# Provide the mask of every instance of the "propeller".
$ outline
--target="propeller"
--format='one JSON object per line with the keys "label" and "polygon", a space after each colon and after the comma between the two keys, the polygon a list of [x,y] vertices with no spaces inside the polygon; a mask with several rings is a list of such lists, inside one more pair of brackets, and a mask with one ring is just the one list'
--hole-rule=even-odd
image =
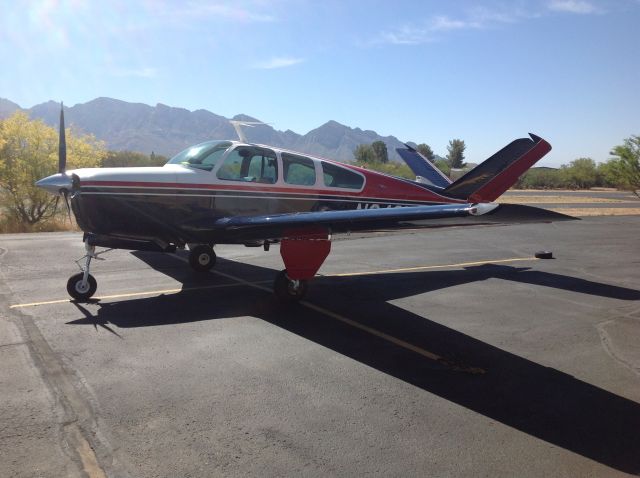
{"label": "propeller", "polygon": [[58,172],[64,174],[66,171],[66,141],[65,130],[64,117],[63,104],[61,101],[61,106],[59,128],[59,140],[58,163]]}
{"label": "propeller", "polygon": [[[66,162],[67,158],[66,143],[63,102],[61,102],[60,118],[59,125],[59,137],[58,160],[58,173],[66,175]],[[69,202],[69,192],[67,188],[61,188],[58,192],[64,197],[67,210],[70,225],[72,223],[70,203]],[[58,204],[60,196],[57,196],[56,201],[56,209]]]}
{"label": "propeller", "polygon": [[54,207],[57,209],[59,202],[60,196],[64,197],[69,219],[71,223],[71,209],[69,199],[70,192],[72,196],[79,191],[79,177],[73,173],[70,177],[66,172],[67,151],[66,144],[63,102],[61,104],[59,131],[58,166],[58,173],[42,179],[36,182],[36,186],[40,187],[52,194],[56,196]]}
{"label": "propeller", "polygon": [[69,223],[72,224],[71,210],[69,200],[69,194],[68,190],[64,189],[65,190],[61,190],[61,193],[64,197],[68,215]]}

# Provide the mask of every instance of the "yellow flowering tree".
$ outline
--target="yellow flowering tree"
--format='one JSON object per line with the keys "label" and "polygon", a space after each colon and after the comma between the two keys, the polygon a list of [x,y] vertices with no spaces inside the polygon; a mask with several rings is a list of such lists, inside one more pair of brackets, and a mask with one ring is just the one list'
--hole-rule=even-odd
{"label": "yellow flowering tree", "polygon": [[[0,121],[0,204],[7,214],[25,224],[33,225],[42,220],[51,218],[56,212],[56,199],[35,185],[36,181],[57,172],[58,166],[58,131],[39,120],[31,120],[24,112],[17,112],[7,119]],[[98,166],[106,154],[103,143],[90,136],[75,136],[71,130],[66,129],[67,157],[67,169]]]}

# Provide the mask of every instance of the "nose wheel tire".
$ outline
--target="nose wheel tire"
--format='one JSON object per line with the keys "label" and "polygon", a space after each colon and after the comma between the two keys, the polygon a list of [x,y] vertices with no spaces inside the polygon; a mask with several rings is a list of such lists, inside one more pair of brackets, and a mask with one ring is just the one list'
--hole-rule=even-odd
{"label": "nose wheel tire", "polygon": [[81,272],[70,277],[67,283],[67,291],[72,298],[79,301],[85,301],[92,297],[96,291],[97,287],[97,283],[94,277],[88,274],[87,282],[83,284],[84,273]]}
{"label": "nose wheel tire", "polygon": [[207,272],[215,265],[216,259],[216,255],[212,247],[205,245],[199,245],[191,249],[189,255],[189,264],[196,272]]}
{"label": "nose wheel tire", "polygon": [[308,289],[308,284],[306,280],[292,280],[287,277],[286,270],[284,270],[278,273],[274,281],[274,293],[279,300],[284,303],[291,303],[300,301],[306,294]]}

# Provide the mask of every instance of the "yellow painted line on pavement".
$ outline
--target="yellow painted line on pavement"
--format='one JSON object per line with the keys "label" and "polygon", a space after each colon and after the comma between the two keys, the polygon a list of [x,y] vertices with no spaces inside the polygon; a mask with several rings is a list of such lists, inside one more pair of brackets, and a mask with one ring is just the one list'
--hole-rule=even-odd
{"label": "yellow painted line on pavement", "polygon": [[[298,303],[309,309],[367,333],[410,351],[418,354],[430,360],[438,362],[455,370],[473,374],[483,374],[487,372],[484,369],[476,367],[472,367],[450,363],[447,359],[439,355],[393,336],[363,324],[339,314],[324,308],[303,300]],[[271,293],[271,289],[255,283],[251,283],[233,275],[216,271],[211,272],[233,280],[237,281],[241,284],[256,288]]]}
{"label": "yellow painted line on pavement", "polygon": [[346,273],[330,274],[322,277],[345,277],[382,274],[387,273],[396,273],[417,271],[447,268],[463,267],[483,265],[526,261],[535,261],[540,259],[533,257],[525,257],[523,258],[514,258],[490,260],[485,260],[479,261],[440,265],[422,266],[372,271]]}
{"label": "yellow painted line on pavement", "polygon": [[[484,374],[485,370],[475,367],[461,366],[451,363],[443,357],[420,347],[334,312],[306,301],[300,301],[300,305],[381,339],[431,360],[441,363],[454,369],[474,374]],[[459,263],[402,268],[372,271],[345,273],[328,275],[323,277],[343,277],[389,273],[396,273],[425,270],[495,264],[539,260],[534,257],[514,258],[487,260]],[[95,299],[113,299],[147,295],[155,295],[165,293],[176,293],[182,291],[220,288],[238,286],[247,286],[271,293],[271,289],[262,285],[271,281],[250,282],[228,273],[212,270],[211,273],[235,281],[235,283],[182,289],[171,289],[112,295],[99,297]],[[11,305],[10,308],[29,307],[70,302],[69,299]],[[184,258],[177,256],[172,256],[178,259],[187,262]]]}
{"label": "yellow painted line on pavement", "polygon": [[60,300],[55,300],[38,302],[19,304],[10,305],[9,307],[10,309],[30,307],[38,306],[43,305],[48,305],[55,304],[66,303],[71,301],[71,299],[58,299]]}
{"label": "yellow painted line on pavement", "polygon": [[421,348],[373,328],[365,325],[341,315],[306,301],[301,301],[300,304],[310,309],[332,318],[353,327],[363,331],[401,347],[421,355],[429,359],[436,361],[440,361],[444,358],[436,354]]}
{"label": "yellow painted line on pavement", "polygon": [[[233,283],[229,284],[221,284],[206,286],[183,288],[179,288],[139,292],[100,296],[93,298],[96,300],[100,300],[117,299],[153,295],[168,294],[191,291],[232,287],[237,287],[242,284],[237,283]],[[61,299],[57,300],[45,301],[20,304],[10,305],[9,309],[22,308],[58,304],[71,302],[73,299]],[[272,281],[262,281],[254,283],[247,283],[250,284],[260,284],[269,283]]]}
{"label": "yellow painted line on pavement", "polygon": [[[377,337],[381,338],[432,360],[438,361],[443,360],[441,356],[428,351],[373,328],[359,323],[353,320],[304,300],[299,302],[300,305],[315,311],[351,326],[357,328]],[[271,292],[270,288],[248,282],[243,279],[233,275],[213,270],[211,272],[229,279],[234,280],[241,284],[253,287],[267,292]]]}
{"label": "yellow painted line on pavement", "polygon": [[[270,289],[261,285],[270,283],[272,281],[249,282],[232,275],[213,270],[212,273],[235,281],[235,283],[229,284],[224,284],[196,287],[167,289],[118,294],[94,297],[97,300],[103,300],[118,299],[151,295],[169,294],[187,291],[213,289],[229,287],[236,287],[240,285],[247,285],[263,290],[270,291]],[[478,265],[514,262],[538,260],[535,256],[525,258],[515,258],[492,260],[486,260],[461,263],[413,267],[382,270],[332,274],[321,277],[347,277],[365,275],[371,275],[389,273],[396,273],[435,269],[474,266]],[[43,301],[10,305],[10,309],[33,307],[47,305],[53,305],[71,302],[71,299],[58,299],[56,300]],[[186,262],[182,257],[177,258]]]}
{"label": "yellow painted line on pavement", "polygon": [[[416,353],[426,358],[440,363],[454,370],[460,371],[473,374],[483,374],[487,371],[481,368],[468,366],[452,363],[445,358],[439,355],[381,331],[363,324],[337,313],[304,300],[299,302],[299,304],[309,309],[331,318],[381,339],[412,352]],[[249,282],[239,277],[230,274],[212,270],[211,272],[229,279],[234,280],[241,284],[271,293],[271,289],[258,284]],[[500,260],[503,262],[512,262],[518,260],[523,261],[537,258],[514,258],[510,259]],[[474,265],[501,262],[499,261],[480,261],[482,262],[463,263]],[[430,267],[449,267],[458,266],[461,264],[453,264],[445,266],[427,266]]]}

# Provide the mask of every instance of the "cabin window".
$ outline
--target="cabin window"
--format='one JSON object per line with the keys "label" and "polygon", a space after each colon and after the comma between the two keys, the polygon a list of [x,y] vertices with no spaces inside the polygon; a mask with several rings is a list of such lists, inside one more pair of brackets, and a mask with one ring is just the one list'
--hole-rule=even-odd
{"label": "cabin window", "polygon": [[296,185],[306,185],[310,186],[315,184],[316,180],[316,174],[314,161],[307,157],[286,153],[282,153],[283,169],[283,175],[285,183]]}
{"label": "cabin window", "polygon": [[179,164],[193,168],[211,171],[217,162],[223,155],[228,148],[233,144],[227,141],[208,141],[210,142],[201,143],[186,149],[169,160],[167,164]]}
{"label": "cabin window", "polygon": [[322,165],[324,182],[326,186],[331,187],[355,189],[362,189],[364,182],[364,177],[357,173],[346,168],[341,167],[334,165],[334,164],[322,161]]}
{"label": "cabin window", "polygon": [[275,153],[270,149],[246,146],[240,146],[230,152],[218,170],[216,175],[220,179],[227,180],[273,184],[277,181],[277,162]]}

